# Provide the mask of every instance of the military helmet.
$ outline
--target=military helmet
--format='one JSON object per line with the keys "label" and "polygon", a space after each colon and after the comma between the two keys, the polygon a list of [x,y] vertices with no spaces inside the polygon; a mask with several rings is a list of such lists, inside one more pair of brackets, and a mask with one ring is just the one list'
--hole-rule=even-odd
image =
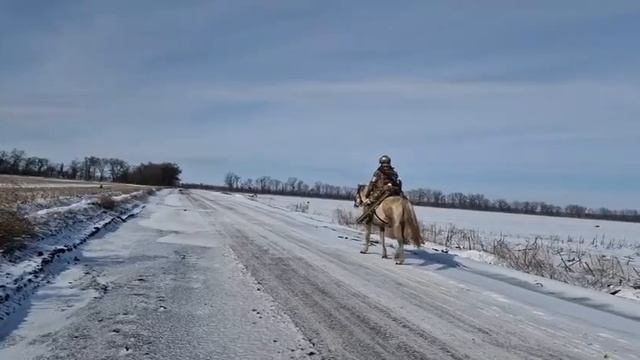
{"label": "military helmet", "polygon": [[391,164],[391,160],[389,156],[385,155],[384,155],[380,157],[379,162],[380,164],[384,164],[389,165]]}

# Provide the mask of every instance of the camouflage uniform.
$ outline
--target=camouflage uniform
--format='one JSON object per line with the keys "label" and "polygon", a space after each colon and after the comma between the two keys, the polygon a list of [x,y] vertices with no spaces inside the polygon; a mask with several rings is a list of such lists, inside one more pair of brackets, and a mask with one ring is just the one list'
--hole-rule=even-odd
{"label": "camouflage uniform", "polygon": [[402,189],[402,183],[393,167],[391,165],[391,161],[389,157],[385,155],[380,158],[380,165],[374,174],[372,179],[369,185],[368,190],[365,196],[367,200],[364,204],[365,209],[362,215],[357,220],[358,223],[367,223],[372,220],[374,207],[385,198],[391,196],[403,196]]}
{"label": "camouflage uniform", "polygon": [[402,189],[400,180],[397,173],[391,165],[389,157],[383,156],[380,160],[381,165],[379,167],[375,172],[369,186],[368,192],[366,195],[368,198],[367,204],[372,204],[384,197],[402,195]]}

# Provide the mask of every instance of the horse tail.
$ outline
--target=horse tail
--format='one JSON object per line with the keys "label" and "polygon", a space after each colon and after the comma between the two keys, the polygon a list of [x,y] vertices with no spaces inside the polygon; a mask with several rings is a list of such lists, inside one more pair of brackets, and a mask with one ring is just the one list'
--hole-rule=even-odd
{"label": "horse tail", "polygon": [[395,235],[400,239],[402,239],[402,244],[407,244],[408,236],[407,238],[406,225],[405,217],[406,211],[405,207],[404,202],[400,208],[399,225],[399,234]]}
{"label": "horse tail", "polygon": [[403,236],[406,240],[410,239],[415,246],[419,248],[422,244],[422,238],[419,224],[413,207],[409,201],[405,199],[403,206],[402,226]]}

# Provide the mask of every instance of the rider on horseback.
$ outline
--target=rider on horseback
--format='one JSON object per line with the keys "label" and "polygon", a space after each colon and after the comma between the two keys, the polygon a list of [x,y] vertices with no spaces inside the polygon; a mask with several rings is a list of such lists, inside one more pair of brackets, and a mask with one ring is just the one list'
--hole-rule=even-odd
{"label": "rider on horseback", "polygon": [[379,160],[380,165],[375,172],[369,185],[367,194],[365,195],[367,199],[365,205],[370,206],[376,204],[385,198],[391,196],[403,195],[402,190],[402,183],[397,173],[391,165],[391,160],[389,156],[383,155]]}
{"label": "rider on horseback", "polygon": [[385,155],[379,159],[380,164],[369,185],[358,185],[354,199],[354,207],[364,207],[363,212],[355,221],[365,225],[364,245],[361,253],[366,254],[370,246],[370,236],[372,226],[378,226],[383,259],[387,257],[385,241],[385,229],[391,230],[390,235],[398,241],[398,246],[395,254],[396,264],[402,264],[404,260],[404,245],[412,244],[417,247],[421,247],[422,241],[419,224],[412,205],[402,192],[402,183],[392,165],[390,158]]}

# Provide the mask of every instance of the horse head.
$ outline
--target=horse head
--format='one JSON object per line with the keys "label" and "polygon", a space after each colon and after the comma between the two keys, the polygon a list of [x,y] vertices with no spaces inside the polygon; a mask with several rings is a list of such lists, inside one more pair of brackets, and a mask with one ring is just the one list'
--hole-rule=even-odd
{"label": "horse head", "polygon": [[365,195],[368,185],[358,184],[354,200],[354,207],[358,208],[359,207],[363,205],[366,199],[365,200]]}

